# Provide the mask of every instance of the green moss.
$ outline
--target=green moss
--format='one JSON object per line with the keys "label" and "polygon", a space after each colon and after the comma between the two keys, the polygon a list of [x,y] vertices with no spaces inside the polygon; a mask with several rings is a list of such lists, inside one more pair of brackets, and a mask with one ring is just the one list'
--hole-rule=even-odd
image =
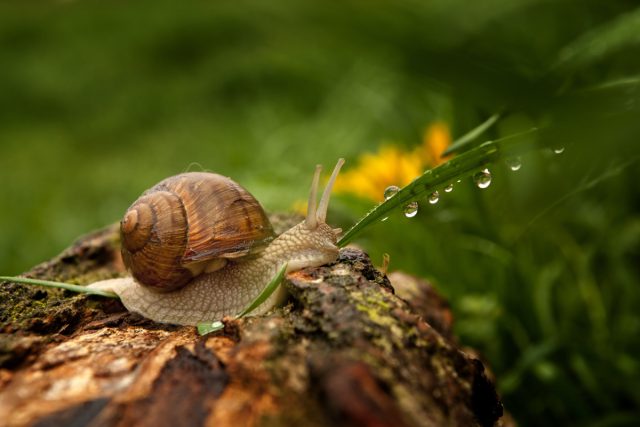
{"label": "green moss", "polygon": [[[83,317],[99,309],[101,304],[99,300],[76,295],[68,291],[5,282],[0,285],[0,331],[18,331],[42,333],[57,332],[63,330],[70,331]],[[83,284],[112,277],[117,273],[114,267],[118,245],[117,229],[113,225],[84,236],[54,259],[36,266],[29,272],[30,276],[47,280]]]}

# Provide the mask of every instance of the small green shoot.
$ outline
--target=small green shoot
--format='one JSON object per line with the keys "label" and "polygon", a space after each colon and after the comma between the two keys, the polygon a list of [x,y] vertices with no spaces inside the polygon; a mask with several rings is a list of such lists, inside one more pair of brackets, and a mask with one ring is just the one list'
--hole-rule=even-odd
{"label": "small green shoot", "polygon": [[[274,277],[265,287],[262,291],[248,306],[235,316],[236,319],[243,317],[253,311],[268,299],[278,287],[283,280],[288,263],[285,263]],[[198,333],[201,335],[205,335],[214,332],[218,331],[224,328],[224,324],[218,320],[216,321],[199,323],[197,326]]]}
{"label": "small green shoot", "polygon": [[64,289],[74,292],[100,296],[110,298],[119,298],[116,293],[102,290],[89,288],[85,286],[78,285],[60,282],[26,278],[22,277],[4,276],[0,276],[0,280],[11,282],[36,285],[46,287]]}

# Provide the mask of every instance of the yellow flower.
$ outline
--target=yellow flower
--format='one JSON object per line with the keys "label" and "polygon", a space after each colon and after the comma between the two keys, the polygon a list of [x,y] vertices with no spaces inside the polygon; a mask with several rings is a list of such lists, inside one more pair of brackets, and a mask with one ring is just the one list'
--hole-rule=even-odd
{"label": "yellow flower", "polygon": [[425,129],[423,136],[423,143],[421,149],[422,158],[425,165],[433,167],[445,162],[449,157],[442,158],[441,155],[451,143],[451,137],[449,128],[445,122],[434,122]]}
{"label": "yellow flower", "polygon": [[345,193],[351,193],[363,198],[375,200],[383,200],[383,193],[385,188],[391,185],[404,186],[413,180],[421,171],[421,161],[418,153],[410,153],[404,152],[398,147],[390,145],[384,145],[375,153],[365,153],[360,156],[357,166],[341,174],[335,184],[335,191]]}
{"label": "yellow flower", "polygon": [[445,161],[439,157],[450,143],[451,139],[448,126],[442,122],[435,122],[426,128],[421,146],[411,151],[406,151],[399,147],[388,144],[381,146],[376,153],[365,153],[360,156],[355,167],[342,173],[338,178],[334,188],[336,192],[348,193],[376,201],[384,200],[383,194],[385,189],[392,184],[401,187],[408,184],[426,169],[437,165]]}

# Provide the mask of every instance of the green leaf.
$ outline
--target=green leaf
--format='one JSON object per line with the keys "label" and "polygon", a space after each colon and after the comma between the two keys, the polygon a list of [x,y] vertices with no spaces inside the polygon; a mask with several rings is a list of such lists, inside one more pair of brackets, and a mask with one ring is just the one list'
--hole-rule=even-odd
{"label": "green leaf", "polygon": [[89,288],[85,286],[78,285],[60,282],[42,280],[19,277],[5,276],[0,276],[0,280],[24,284],[36,285],[46,287],[64,289],[79,293],[119,299],[118,295],[112,292],[96,289]]}

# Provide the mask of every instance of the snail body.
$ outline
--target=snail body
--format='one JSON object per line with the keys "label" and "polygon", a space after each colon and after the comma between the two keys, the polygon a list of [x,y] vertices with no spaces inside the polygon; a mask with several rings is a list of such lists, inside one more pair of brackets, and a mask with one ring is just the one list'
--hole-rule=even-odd
{"label": "snail body", "polygon": [[[158,228],[169,225],[179,229],[185,228],[178,213],[187,209],[175,203],[172,196],[160,195],[167,199],[158,203],[158,207],[137,209],[133,207],[148,204],[148,197],[157,192],[166,192],[166,180],[184,180],[184,174],[165,180],[143,194],[126,213],[121,225],[123,241],[123,258],[132,276],[92,283],[90,287],[111,291],[117,294],[127,309],[157,322],[190,325],[219,319],[225,316],[237,314],[255,298],[286,262],[288,272],[308,267],[315,267],[334,261],[338,256],[337,236],[341,231],[326,224],[326,216],[331,189],[343,161],[339,160],[316,210],[316,197],[321,167],[316,168],[310,194],[306,219],[274,239],[272,228],[262,209],[249,193],[238,192],[241,187],[231,181],[231,202],[224,200],[232,209],[219,208],[208,226],[186,226],[187,232],[199,231],[191,241],[189,236],[175,237],[175,232],[169,231],[166,238]],[[137,254],[142,250],[141,239],[135,240],[128,235],[132,230],[145,228],[143,233],[151,243],[161,247],[161,243],[171,243],[179,248],[171,246],[169,255]],[[266,312],[276,304],[281,296],[277,292],[252,313],[259,314]],[[198,194],[185,197],[189,206],[201,209],[203,203]],[[178,188],[189,188],[188,194],[198,192],[204,184],[183,183]],[[157,218],[161,213],[164,217],[151,225],[143,224],[142,218]],[[227,233],[223,239],[220,233],[210,232],[216,226]],[[215,207],[206,207],[206,214],[210,213]],[[189,205],[189,197],[199,201]],[[233,232],[241,233],[239,239]],[[146,263],[142,266],[136,265],[142,261]],[[234,223],[227,223],[232,216]],[[165,212],[170,208],[176,211]],[[202,233],[209,237],[201,238]]]}

